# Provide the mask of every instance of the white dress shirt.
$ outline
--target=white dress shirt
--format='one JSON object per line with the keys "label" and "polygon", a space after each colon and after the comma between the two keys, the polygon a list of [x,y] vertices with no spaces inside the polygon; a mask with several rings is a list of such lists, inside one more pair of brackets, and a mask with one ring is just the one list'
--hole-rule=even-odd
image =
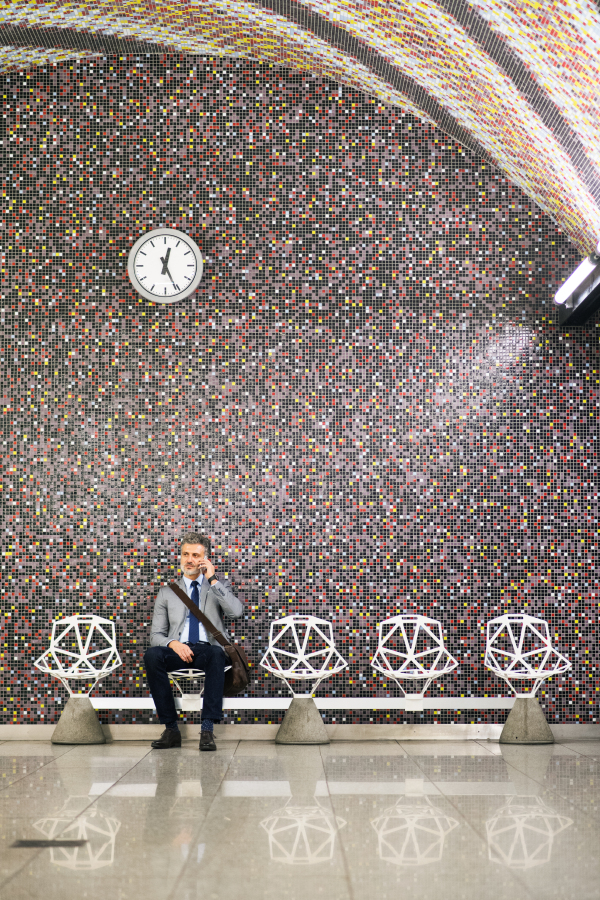
{"label": "white dress shirt", "polygon": [[[204,575],[200,574],[196,579],[189,579],[185,575],[183,579],[185,583],[187,593],[189,598],[192,599],[192,584],[193,580],[197,580],[199,593],[204,579]],[[189,632],[191,612],[188,610],[186,621],[179,642],[184,643],[189,640]],[[200,622],[198,622],[199,632],[199,641],[203,641],[208,642],[208,635],[204,625]]]}

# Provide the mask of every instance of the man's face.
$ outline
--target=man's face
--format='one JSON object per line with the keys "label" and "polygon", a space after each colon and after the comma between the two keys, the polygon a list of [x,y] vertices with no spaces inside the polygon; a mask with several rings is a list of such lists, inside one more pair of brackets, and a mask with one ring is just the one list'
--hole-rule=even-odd
{"label": "man's face", "polygon": [[181,551],[181,568],[185,576],[189,578],[196,579],[203,570],[203,566],[205,558],[205,547],[201,544],[183,544]]}

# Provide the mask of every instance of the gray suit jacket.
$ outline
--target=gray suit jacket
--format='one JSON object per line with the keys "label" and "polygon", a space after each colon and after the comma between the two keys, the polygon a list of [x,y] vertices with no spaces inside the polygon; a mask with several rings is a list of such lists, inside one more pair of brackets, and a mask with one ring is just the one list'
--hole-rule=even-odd
{"label": "gray suit jacket", "polygon": [[[168,587],[162,587],[159,592],[155,604],[151,629],[150,646],[167,646],[171,641],[180,639],[187,617],[188,609],[177,595]],[[200,590],[200,609],[217,628],[230,640],[223,623],[223,613],[233,617],[242,616],[243,604],[234,596],[227,581],[219,580],[211,586],[205,577]],[[177,583],[185,593],[186,587],[182,576]],[[217,643],[209,633],[209,640],[212,645]]]}

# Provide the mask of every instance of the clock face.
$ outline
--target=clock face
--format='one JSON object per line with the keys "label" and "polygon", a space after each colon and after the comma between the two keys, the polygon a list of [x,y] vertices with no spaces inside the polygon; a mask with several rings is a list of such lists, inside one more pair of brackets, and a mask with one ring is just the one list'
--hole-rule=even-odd
{"label": "clock face", "polygon": [[145,234],[135,243],[129,254],[128,271],[130,279],[135,289],[144,297],[155,302],[172,303],[187,297],[198,287],[202,274],[203,263],[201,253],[195,242],[182,232],[174,229],[160,228]]}

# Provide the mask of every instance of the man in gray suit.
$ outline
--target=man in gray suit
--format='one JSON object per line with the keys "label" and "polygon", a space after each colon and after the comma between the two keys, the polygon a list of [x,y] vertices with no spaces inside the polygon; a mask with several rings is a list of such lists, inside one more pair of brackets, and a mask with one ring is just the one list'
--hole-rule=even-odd
{"label": "man in gray suit", "polygon": [[[224,671],[229,660],[223,649],[190,612],[180,598],[168,586],[159,590],[155,606],[151,631],[150,646],[144,657],[149,687],[157,710],[159,721],[166,727],[160,739],[152,742],[152,749],[165,749],[181,746],[181,734],[178,727],[175,704],[168,673],[178,669],[189,667],[204,670],[205,682],[201,720],[200,750],[216,750],[212,726],[222,718]],[[223,614],[238,618],[243,613],[243,605],[233,594],[227,582],[217,578],[214,566],[210,559],[211,545],[209,537],[195,533],[188,533],[183,538],[181,548],[181,567],[183,574],[177,584],[200,609],[217,629],[228,637],[223,624]]]}

